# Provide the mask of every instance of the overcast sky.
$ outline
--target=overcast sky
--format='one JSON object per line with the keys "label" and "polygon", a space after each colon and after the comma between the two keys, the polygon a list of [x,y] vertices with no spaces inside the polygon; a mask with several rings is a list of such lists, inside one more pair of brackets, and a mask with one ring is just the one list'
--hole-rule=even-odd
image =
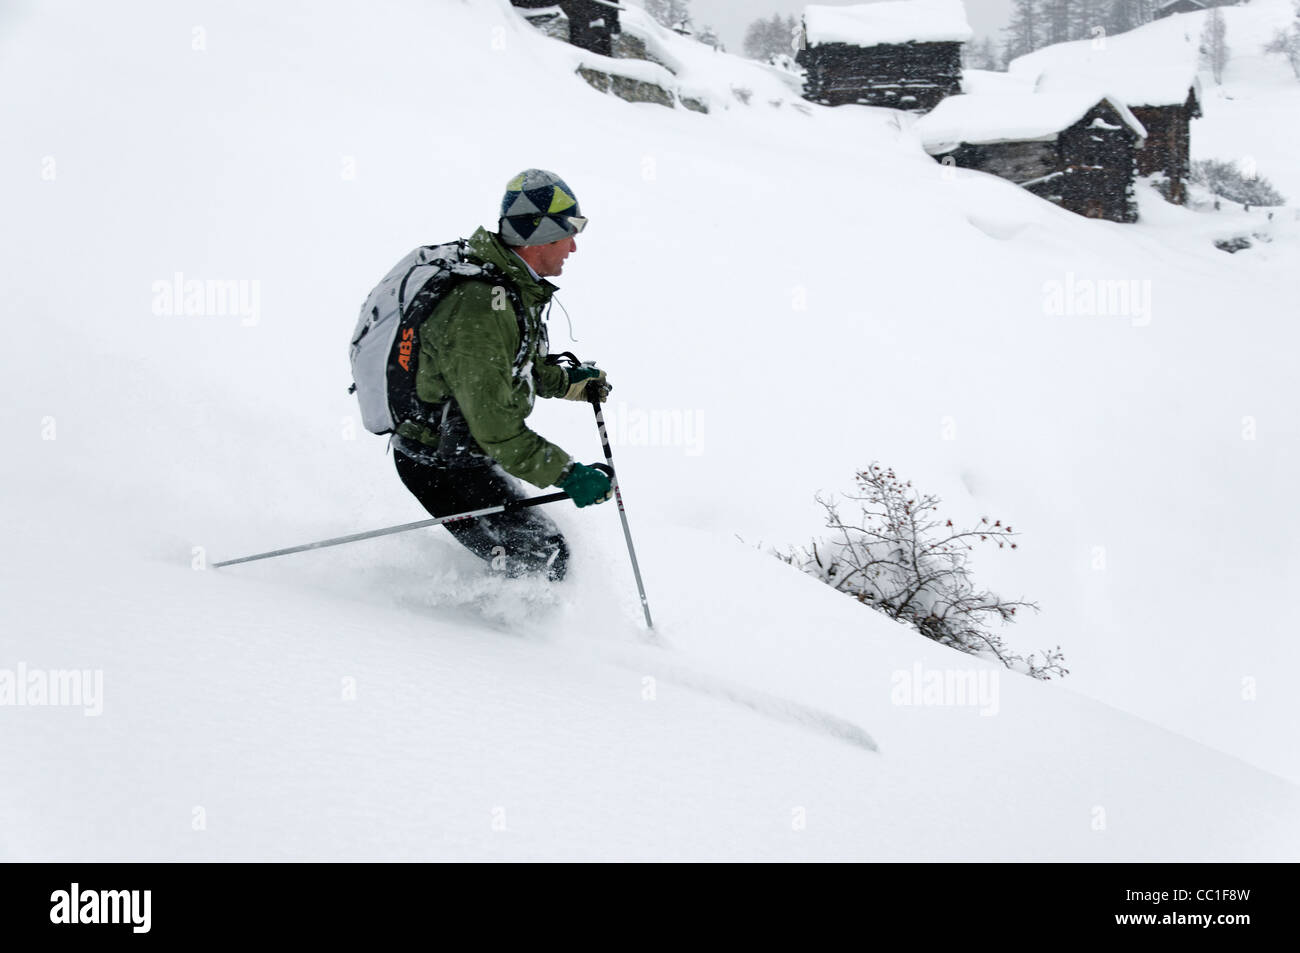
{"label": "overcast sky", "polygon": [[[694,22],[697,26],[712,25],[730,52],[740,53],[745,30],[749,23],[760,17],[769,17],[774,13],[798,15],[807,4],[804,0],[689,0]],[[968,18],[977,37],[990,36],[999,41],[1001,37],[1000,31],[1009,20],[1010,0],[964,0]],[[864,0],[817,0],[824,5],[843,6],[859,4]]]}

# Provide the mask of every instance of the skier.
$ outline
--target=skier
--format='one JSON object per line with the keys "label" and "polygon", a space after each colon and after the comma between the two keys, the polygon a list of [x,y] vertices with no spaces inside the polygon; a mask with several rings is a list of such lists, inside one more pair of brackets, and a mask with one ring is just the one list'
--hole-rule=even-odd
{"label": "skier", "polygon": [[[397,427],[392,440],[397,473],[404,484],[434,518],[523,498],[519,479],[540,487],[559,486],[580,508],[610,499],[612,483],[603,471],[581,463],[525,425],[537,397],[589,401],[593,392],[603,402],[610,389],[604,371],[590,364],[562,367],[549,352],[544,314],[557,287],[547,279],[561,274],[567,257],[576,250],[575,236],[587,225],[573,192],[555,173],[529,168],[507,183],[496,234],[479,227],[468,241],[466,259],[496,266],[497,281],[462,280],[435,301],[424,302],[417,294],[410,307],[430,309],[418,326],[415,379],[417,399],[429,405],[424,424],[406,420]],[[510,576],[539,572],[556,581],[565,575],[570,550],[554,522],[535,507],[443,524],[462,545]]]}

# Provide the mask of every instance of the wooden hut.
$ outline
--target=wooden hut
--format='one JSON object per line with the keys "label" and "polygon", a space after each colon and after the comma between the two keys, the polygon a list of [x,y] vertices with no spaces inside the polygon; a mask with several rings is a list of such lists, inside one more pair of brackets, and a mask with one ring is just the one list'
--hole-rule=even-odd
{"label": "wooden hut", "polygon": [[1080,215],[1128,223],[1138,220],[1133,189],[1136,151],[1146,132],[1131,111],[1111,97],[1079,92],[991,96],[962,95],[947,99],[913,127],[927,152],[941,162],[997,175]]}
{"label": "wooden hut", "polygon": [[1198,0],[1170,0],[1156,7],[1152,14],[1154,20],[1170,16],[1177,13],[1185,13],[1202,11],[1212,4]]}
{"label": "wooden hut", "polygon": [[1167,180],[1166,197],[1176,204],[1184,204],[1190,167],[1190,120],[1201,116],[1201,89],[1198,78],[1199,43],[1173,20],[1157,21],[1130,32],[1106,38],[1103,45],[1084,40],[1046,47],[1009,63],[1009,74],[1032,83],[1039,92],[1102,89],[1128,106],[1147,130],[1147,139],[1137,158],[1139,175],[1162,174]]}
{"label": "wooden hut", "polygon": [[620,8],[618,4],[609,0],[512,0],[513,5],[523,11],[525,16],[532,20],[556,21],[567,20],[569,43],[602,55],[612,55],[613,36],[620,32],[618,16]]}
{"label": "wooden hut", "polygon": [[1176,204],[1184,204],[1186,200],[1186,185],[1190,172],[1190,120],[1201,116],[1199,83],[1194,83],[1186,92],[1186,99],[1181,103],[1131,105],[1132,110],[1147,130],[1148,136],[1145,145],[1138,153],[1138,173],[1143,176],[1161,172],[1168,180],[1168,199]]}
{"label": "wooden hut", "polygon": [[961,0],[891,0],[884,2],[842,7],[811,5],[804,9],[801,47],[795,60],[806,69],[804,96],[811,101],[831,106],[855,103],[917,111],[928,111],[943,99],[961,91],[961,45],[972,36]]}

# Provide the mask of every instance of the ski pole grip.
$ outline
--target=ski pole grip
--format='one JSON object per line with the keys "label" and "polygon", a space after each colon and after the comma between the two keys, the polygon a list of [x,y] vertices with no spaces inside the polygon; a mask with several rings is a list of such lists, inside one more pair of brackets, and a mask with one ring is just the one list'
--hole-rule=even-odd
{"label": "ski pole grip", "polygon": [[590,465],[595,469],[597,469],[605,473],[612,481],[614,478],[614,471],[612,467],[606,464],[598,463],[594,463]]}

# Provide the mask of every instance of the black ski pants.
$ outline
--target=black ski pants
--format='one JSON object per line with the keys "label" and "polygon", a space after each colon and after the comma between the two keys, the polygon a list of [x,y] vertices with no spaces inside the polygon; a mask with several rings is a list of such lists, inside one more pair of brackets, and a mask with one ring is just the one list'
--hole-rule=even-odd
{"label": "black ski pants", "polygon": [[[529,573],[545,573],[550,580],[557,581],[565,576],[569,552],[566,541],[553,521],[538,506],[442,524],[458,541],[497,570],[514,577]],[[394,455],[398,474],[403,483],[432,516],[440,517],[487,507],[526,497],[520,483],[488,459],[483,465],[446,467],[432,464],[410,457],[395,448]]]}

